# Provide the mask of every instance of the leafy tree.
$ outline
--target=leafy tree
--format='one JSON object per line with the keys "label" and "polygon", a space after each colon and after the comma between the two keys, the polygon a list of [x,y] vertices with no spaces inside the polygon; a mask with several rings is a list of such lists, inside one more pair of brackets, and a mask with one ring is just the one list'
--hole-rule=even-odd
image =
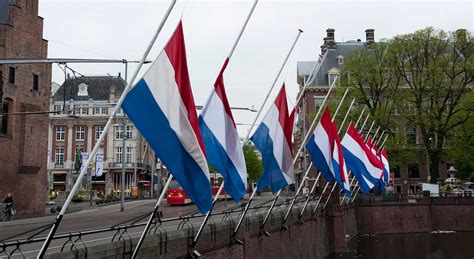
{"label": "leafy tree", "polygon": [[248,175],[251,182],[256,182],[260,177],[262,173],[263,169],[263,167],[261,159],[258,154],[253,145],[249,144],[244,144],[243,149],[246,166]]}
{"label": "leafy tree", "polygon": [[412,33],[398,36],[388,41],[372,45],[371,49],[357,51],[347,59],[343,74],[347,78],[343,82],[353,90],[353,94],[358,97],[359,103],[365,104],[376,118],[378,123],[393,134],[390,129],[394,126],[392,120],[395,110],[404,119],[404,123],[414,125],[420,134],[423,146],[431,161],[431,182],[437,182],[439,164],[445,152],[445,143],[448,136],[453,134],[457,128],[467,122],[472,112],[461,104],[467,93],[471,90],[474,77],[473,71],[474,65],[474,51],[473,38],[470,32],[462,29],[449,33],[429,27]]}

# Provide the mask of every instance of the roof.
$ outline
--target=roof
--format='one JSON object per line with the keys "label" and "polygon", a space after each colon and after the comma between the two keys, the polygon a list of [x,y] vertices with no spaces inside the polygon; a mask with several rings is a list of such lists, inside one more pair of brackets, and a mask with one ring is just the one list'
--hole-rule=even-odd
{"label": "roof", "polygon": [[[110,94],[115,92],[115,96],[120,96],[126,86],[126,82],[119,76],[83,76],[85,77],[73,78],[68,78],[53,96],[53,101],[63,101],[64,88],[66,89],[65,94],[65,99],[68,100],[72,99],[76,101],[86,101],[91,99],[96,100],[109,100]],[[81,94],[80,88],[79,86],[85,84],[85,94]]]}
{"label": "roof", "polygon": [[[329,85],[327,73],[333,68],[336,68],[342,70],[343,65],[338,64],[338,56],[346,57],[355,50],[361,48],[366,48],[367,44],[365,42],[350,41],[346,42],[336,42],[336,49],[328,49],[320,61],[320,64],[316,70],[310,85],[318,85],[325,86]],[[315,62],[303,61],[297,63],[297,69],[298,77],[303,76],[309,75]]]}

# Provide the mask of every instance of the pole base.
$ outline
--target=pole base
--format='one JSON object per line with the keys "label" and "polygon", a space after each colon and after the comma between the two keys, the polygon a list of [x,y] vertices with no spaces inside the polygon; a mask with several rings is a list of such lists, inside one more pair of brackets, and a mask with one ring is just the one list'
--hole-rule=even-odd
{"label": "pole base", "polygon": [[262,228],[261,230],[260,228],[260,235],[263,235],[267,237],[270,237],[271,235],[269,232]]}
{"label": "pole base", "polygon": [[194,249],[192,249],[194,250],[190,253],[189,258],[198,258],[202,256],[200,252]]}
{"label": "pole base", "polygon": [[237,245],[235,244],[240,245],[244,245],[245,243],[245,242],[234,237],[231,242],[230,245],[230,246]]}

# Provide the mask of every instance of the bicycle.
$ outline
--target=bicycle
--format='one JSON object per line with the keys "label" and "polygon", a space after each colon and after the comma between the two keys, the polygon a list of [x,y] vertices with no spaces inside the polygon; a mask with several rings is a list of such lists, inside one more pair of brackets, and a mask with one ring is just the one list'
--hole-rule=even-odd
{"label": "bicycle", "polygon": [[3,211],[2,220],[3,222],[8,221],[12,221],[14,217],[15,213],[15,210],[12,203],[6,203]]}

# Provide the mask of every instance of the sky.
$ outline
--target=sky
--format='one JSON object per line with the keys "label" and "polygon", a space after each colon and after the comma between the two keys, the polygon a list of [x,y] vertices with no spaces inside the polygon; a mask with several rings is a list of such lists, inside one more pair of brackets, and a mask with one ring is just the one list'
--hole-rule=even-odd
{"label": "sky", "polygon": [[[474,1],[288,1],[260,0],[224,74],[227,95],[231,106],[259,109],[277,74],[300,28],[304,31],[297,43],[273,90],[260,118],[264,115],[268,106],[273,102],[280,87],[285,82],[290,108],[295,104],[298,88],[296,70],[298,61],[316,60],[328,28],[334,28],[336,41],[365,40],[365,29],[375,29],[376,41],[415,31],[430,26],[448,31],[463,28],[474,31]],[[39,13],[44,19],[44,38],[49,41],[48,58],[90,58],[139,60],[143,54],[171,1],[114,1],[40,0]],[[252,0],[230,1],[218,1],[178,0],[172,12],[147,59],[154,60],[162,49],[181,18],[183,22],[189,72],[196,105],[203,105],[211,92],[215,79],[237,36],[253,4]],[[68,64],[71,68],[84,75],[124,75],[124,64]],[[256,113],[241,111],[233,111],[240,135],[245,135]],[[60,84],[64,81],[64,73],[54,64],[53,69],[53,81]],[[128,68],[129,80],[137,65],[130,64]],[[146,64],[139,73],[139,78],[147,69]]]}

